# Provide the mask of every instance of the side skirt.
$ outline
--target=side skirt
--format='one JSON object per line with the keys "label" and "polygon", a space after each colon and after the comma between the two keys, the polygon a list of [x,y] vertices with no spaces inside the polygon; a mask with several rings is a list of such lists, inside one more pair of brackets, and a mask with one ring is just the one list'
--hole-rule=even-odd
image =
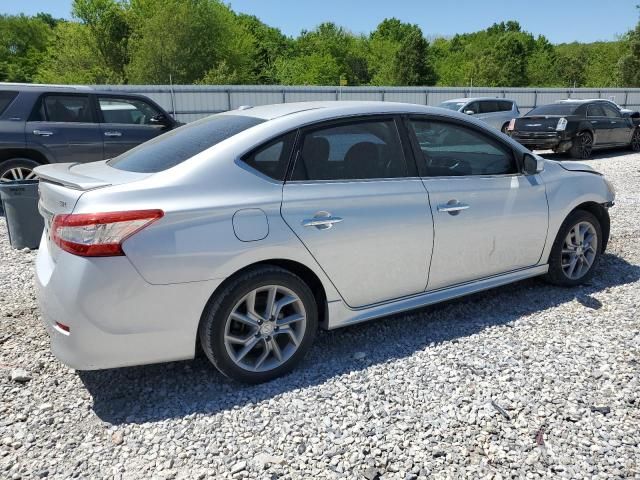
{"label": "side skirt", "polygon": [[328,329],[333,329],[415,309],[482,291],[547,273],[549,265],[539,265],[487,278],[450,287],[409,296],[401,299],[356,309],[349,308],[341,301],[332,302],[328,303]]}

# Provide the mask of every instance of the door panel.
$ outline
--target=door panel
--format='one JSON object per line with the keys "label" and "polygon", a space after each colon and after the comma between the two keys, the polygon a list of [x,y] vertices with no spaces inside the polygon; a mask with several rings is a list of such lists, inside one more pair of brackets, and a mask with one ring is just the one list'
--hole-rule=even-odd
{"label": "door panel", "polygon": [[[508,176],[485,177],[480,176],[429,178],[423,179],[430,196],[435,231],[434,246],[429,277],[428,291],[534,265],[539,261],[546,240],[548,217],[548,212],[544,186],[538,176]],[[445,212],[446,204],[453,205],[457,203],[469,207],[460,211]]]}
{"label": "door panel", "polygon": [[[286,183],[283,190],[282,216],[324,270],[348,305],[352,307],[358,307],[422,292],[427,284],[428,264],[431,254],[433,238],[433,228],[428,196],[420,179],[396,179],[347,182]],[[329,227],[304,225],[308,220],[329,215],[338,221]]]}
{"label": "door panel", "polygon": [[606,116],[601,104],[592,104],[587,106],[587,118],[593,128],[595,136],[595,145],[605,145],[613,142],[611,131],[611,125],[609,120]]}
{"label": "door panel", "polygon": [[633,129],[633,124],[629,119],[623,118],[620,112],[612,106],[608,105],[603,105],[603,108],[606,115],[609,129],[610,141],[611,143],[620,144],[625,144],[630,142]]}
{"label": "door panel", "polygon": [[100,110],[101,124],[101,129],[104,140],[104,158],[109,159],[117,156],[132,148],[153,138],[167,130],[165,126],[157,124],[153,120],[160,112],[148,103],[137,98],[99,95],[98,100],[98,106]]}
{"label": "door panel", "polygon": [[25,134],[27,145],[31,145],[46,153],[56,162],[76,162],[85,163],[103,159],[103,145],[101,131],[96,119],[96,114],[88,95],[64,94],[46,94],[39,101],[39,108],[25,125]]}

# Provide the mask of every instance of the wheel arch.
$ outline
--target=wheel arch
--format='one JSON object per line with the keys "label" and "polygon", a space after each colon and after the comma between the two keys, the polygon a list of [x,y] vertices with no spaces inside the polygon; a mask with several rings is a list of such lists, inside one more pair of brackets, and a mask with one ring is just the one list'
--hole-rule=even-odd
{"label": "wheel arch", "polygon": [[[293,260],[278,258],[256,261],[241,268],[225,279],[212,293],[207,305],[214,299],[217,293],[226,287],[227,284],[238,276],[249,270],[263,266],[276,266],[295,274],[303,280],[311,290],[315,298],[318,309],[318,323],[321,328],[327,328],[328,322],[328,311],[327,296],[325,288],[322,282],[313,270],[301,263]],[[201,322],[207,309],[205,305],[200,322]]]}
{"label": "wheel arch", "polygon": [[599,221],[603,238],[601,249],[601,253],[605,252],[609,240],[610,232],[610,217],[607,209],[603,205],[593,201],[589,201],[580,204],[573,208],[569,213],[570,214],[578,210],[586,211],[594,215]]}
{"label": "wheel arch", "polygon": [[49,159],[41,152],[37,150],[33,149],[25,148],[14,148],[10,149],[4,149],[0,150],[0,163],[11,159],[18,158],[24,158],[32,160],[37,162],[42,165],[50,163]]}

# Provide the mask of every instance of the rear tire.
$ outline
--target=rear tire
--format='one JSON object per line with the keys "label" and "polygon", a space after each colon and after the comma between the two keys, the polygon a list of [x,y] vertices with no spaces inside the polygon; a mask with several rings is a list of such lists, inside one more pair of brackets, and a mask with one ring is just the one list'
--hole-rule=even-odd
{"label": "rear tire", "polygon": [[304,281],[290,271],[274,266],[260,266],[246,271],[234,278],[212,297],[204,312],[198,332],[200,343],[204,352],[213,365],[226,376],[240,382],[253,384],[265,382],[288,373],[300,362],[312,345],[317,329],[317,306],[313,293]]}
{"label": "rear tire", "polygon": [[636,127],[636,128],[633,133],[632,138],[630,145],[631,150],[635,152],[640,152],[640,127]]}
{"label": "rear tire", "polygon": [[27,180],[36,179],[33,169],[41,164],[28,158],[12,158],[7,160],[0,162],[0,182],[6,182],[18,180]]}
{"label": "rear tire", "polygon": [[544,278],[550,283],[561,286],[570,287],[580,285],[590,280],[593,275],[600,258],[603,242],[601,226],[597,218],[589,212],[582,210],[576,210],[567,217],[560,228],[551,250],[549,261],[549,269]]}
{"label": "rear tire", "polygon": [[590,158],[592,153],[593,147],[593,137],[591,133],[586,131],[580,133],[574,138],[573,143],[569,151],[571,157],[575,159],[586,159]]}

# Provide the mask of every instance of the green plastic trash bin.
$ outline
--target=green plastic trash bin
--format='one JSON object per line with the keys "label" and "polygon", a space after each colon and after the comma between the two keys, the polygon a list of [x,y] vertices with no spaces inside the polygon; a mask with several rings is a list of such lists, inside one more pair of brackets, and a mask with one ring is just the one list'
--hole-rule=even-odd
{"label": "green plastic trash bin", "polygon": [[33,249],[38,248],[44,227],[44,221],[38,210],[38,180],[20,180],[0,183],[0,198],[4,212],[11,246],[16,249],[28,248]]}

